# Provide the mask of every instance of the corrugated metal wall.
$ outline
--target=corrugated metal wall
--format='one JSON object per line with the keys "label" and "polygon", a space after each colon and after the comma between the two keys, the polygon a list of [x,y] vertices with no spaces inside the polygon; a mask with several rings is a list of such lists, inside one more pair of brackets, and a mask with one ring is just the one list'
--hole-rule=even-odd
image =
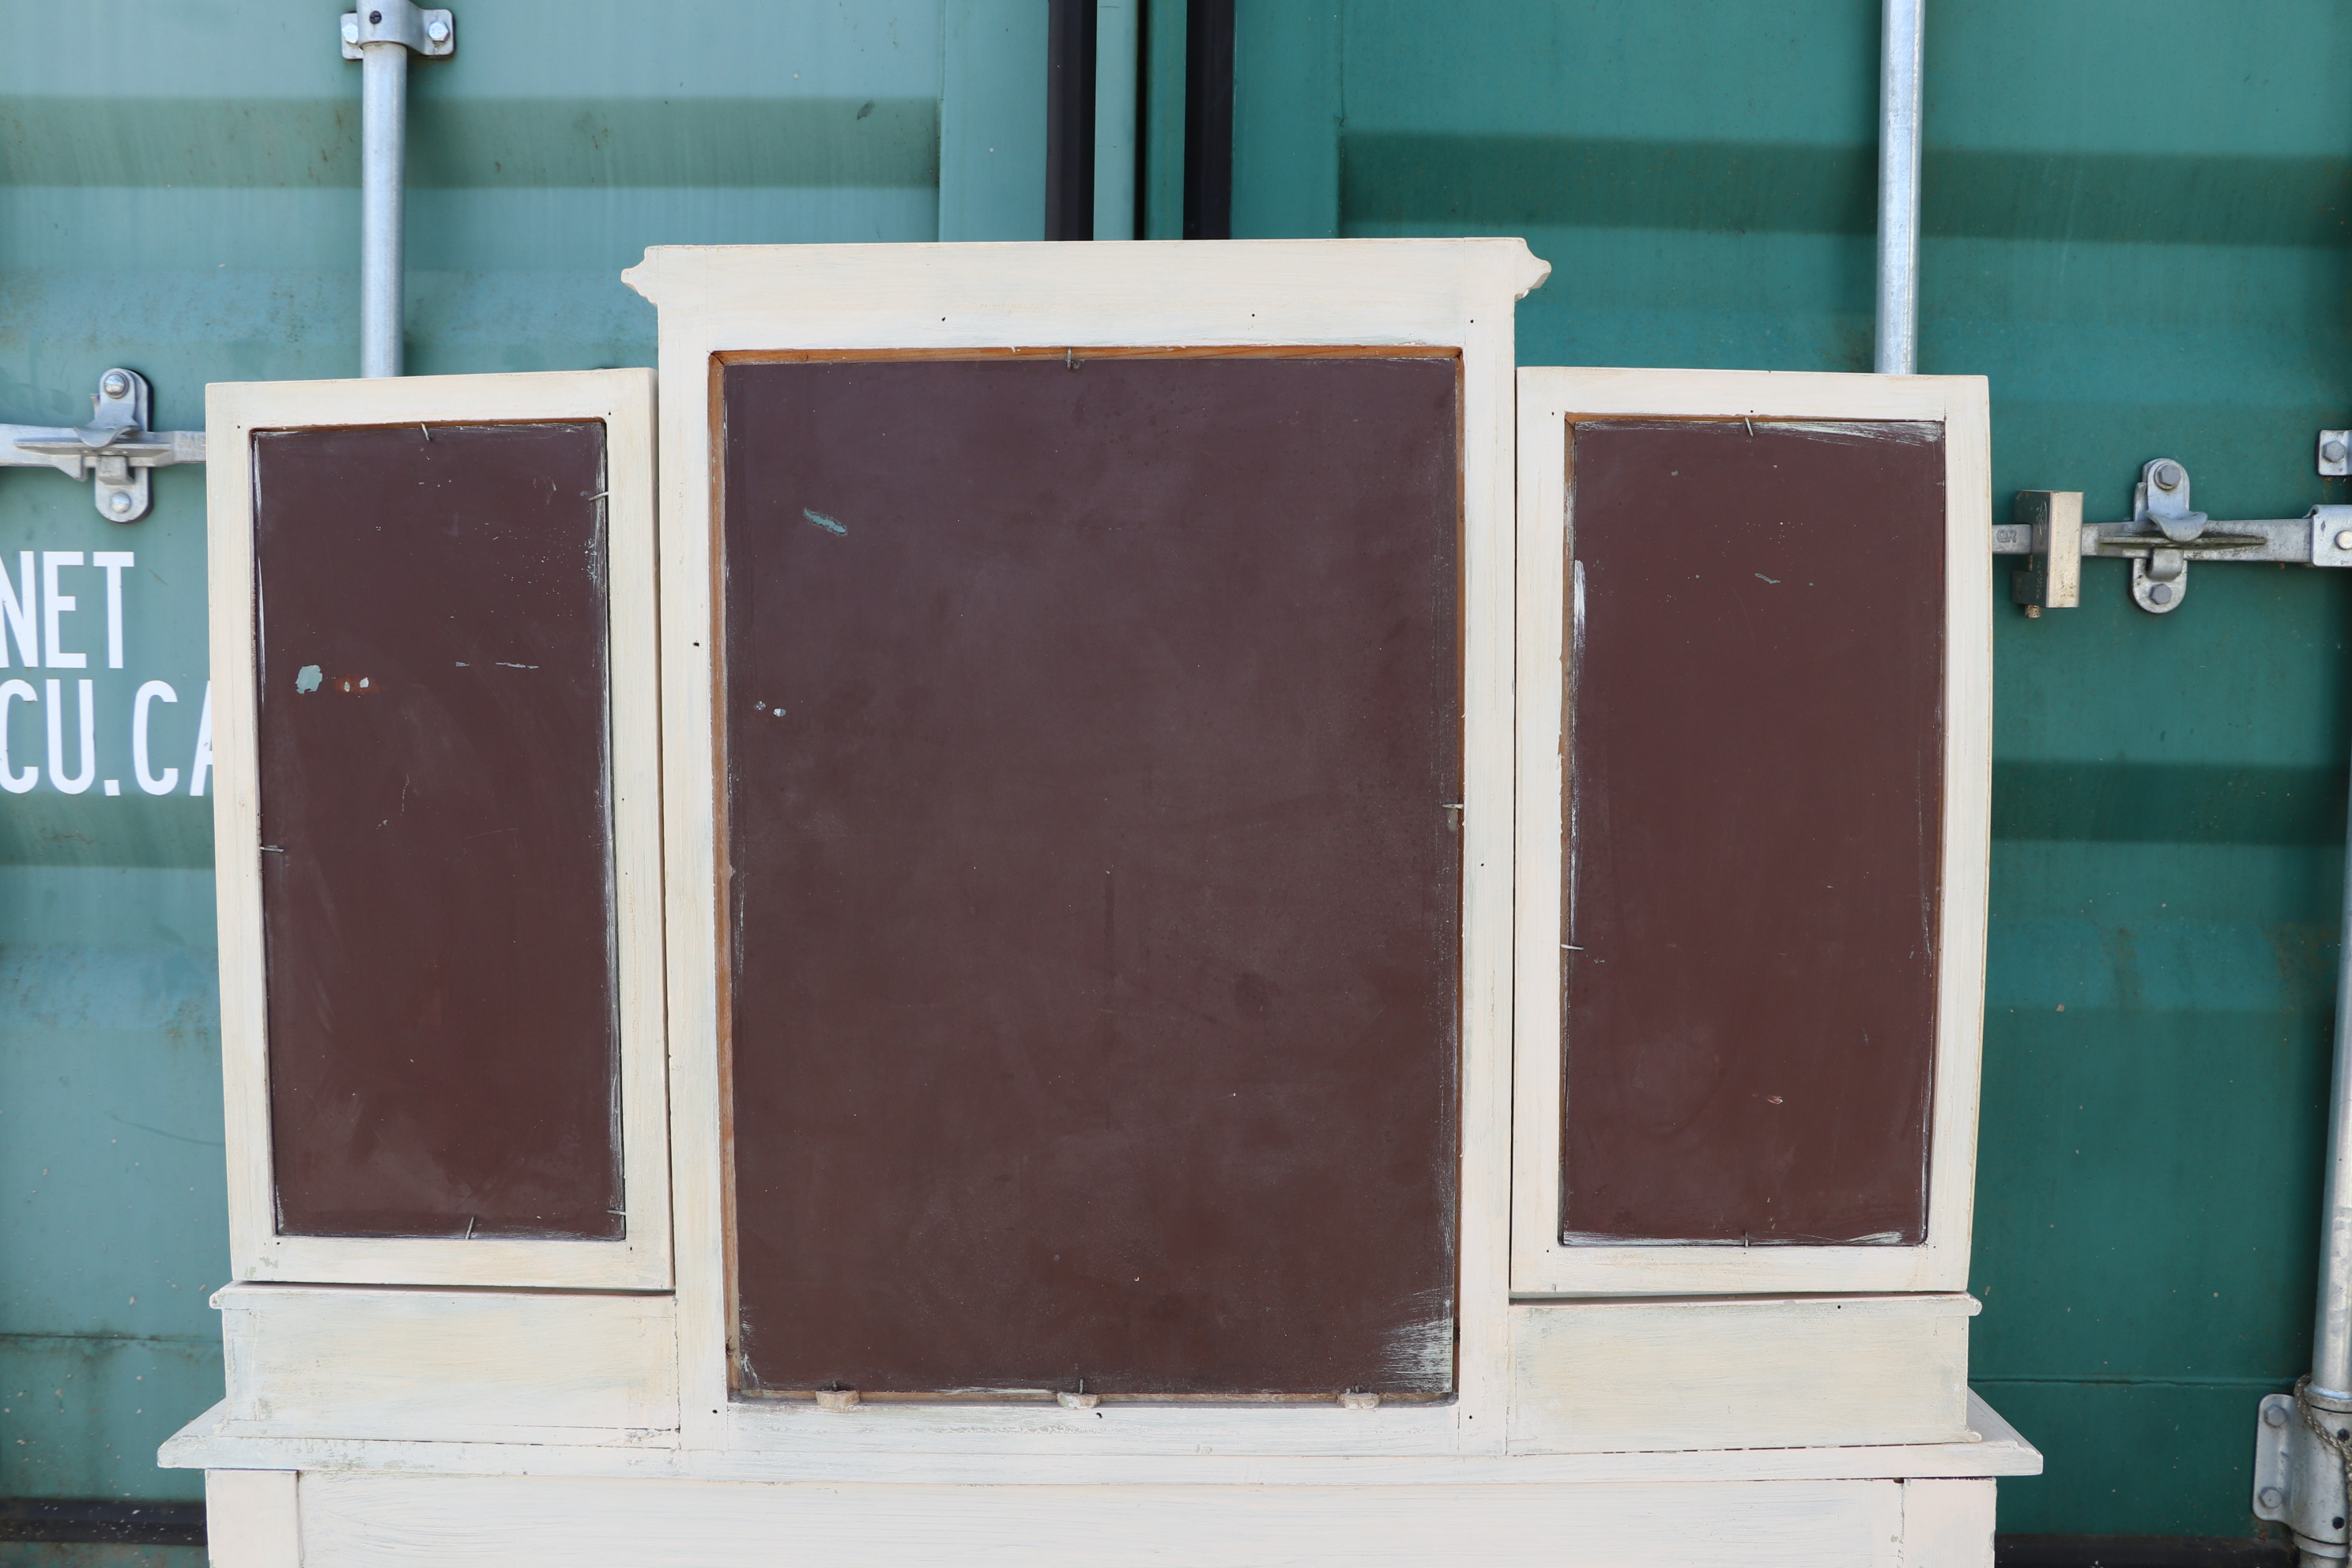
{"label": "corrugated metal wall", "polygon": [[[1977,1260],[1979,1385],[2051,1454],[2047,1477],[2002,1486],[2005,1530],[2242,1533],[2253,1398],[2291,1381],[2305,1356],[2342,830],[2346,584],[2292,568],[2197,568],[2184,609],[2161,621],[2129,608],[2115,564],[2090,566],[2084,608],[2030,621],[1999,611],[1994,915]],[[1992,376],[1996,488],[2081,488],[2092,518],[2123,516],[2140,461],[2179,457],[2214,515],[2286,515],[2346,495],[2310,476],[2312,430],[2348,420],[2345,220],[2352,192],[2352,13],[2326,0],[1930,1],[1922,368]],[[1518,233],[1557,268],[1521,315],[1524,363],[1862,369],[1869,363],[1877,9],[1874,0],[1243,1],[1236,50],[1234,231],[1245,235]],[[29,676],[95,683],[100,767],[123,792],[0,797],[0,1496],[195,1496],[196,1477],[151,1468],[158,1440],[218,1395],[217,1327],[203,1299],[224,1271],[207,799],[188,794],[204,689],[201,472],[173,470],[144,523],[108,525],[61,476],[0,471],[0,564],[25,552],[127,549],[125,667]],[[709,0],[663,7],[508,0],[460,9],[458,58],[414,70],[409,366],[416,373],[650,363],[653,313],[615,278],[648,243],[1017,237],[1042,217],[1043,0]],[[163,427],[196,425],[205,380],[349,374],[355,371],[357,70],[336,55],[333,1],[219,0],[138,12],[0,0],[0,420],[75,422],[108,364],[150,374]],[[148,795],[130,775],[130,699],[148,679],[174,687],[154,721],[155,765],[182,770],[172,795]],[[66,647],[102,647],[103,574],[65,566]],[[41,710],[18,703],[9,734],[16,764],[47,762]],[[1148,175],[1150,233],[1170,233],[1177,187],[1163,159]],[[1181,138],[1160,98],[1146,112],[1156,146]]]}
{"label": "corrugated metal wall", "polygon": [[[2001,1484],[2004,1531],[2251,1534],[2248,1473],[2257,1396],[2287,1386],[2306,1363],[2346,786],[2345,638],[2352,583],[2293,567],[2197,567],[2184,607],[2161,620],[2128,605],[2122,563],[2087,564],[2084,607],[2032,620],[1997,610],[1995,812],[1988,1033],[1976,1253],[1976,1384],[2049,1455],[2046,1477]],[[1996,509],[2019,487],[2082,489],[2088,519],[2124,518],[2141,462],[2178,457],[2214,517],[2288,516],[2347,494],[2312,474],[2314,431],[2352,421],[2346,220],[2352,199],[2352,11],[2326,0],[1927,1],[1921,370],[1991,377]],[[1878,5],[1870,0],[1780,5],[1718,0],[1330,0],[1241,9],[1236,52],[1236,235],[1523,234],[1556,270],[1519,315],[1521,363],[1865,370],[1871,363]]]}
{"label": "corrugated metal wall", "polygon": [[[93,679],[99,774],[121,789],[0,795],[0,1497],[198,1497],[202,1475],[152,1467],[159,1441],[220,1396],[219,1331],[205,1299],[226,1273],[208,788],[190,792],[205,687],[203,470],[161,472],[152,516],[127,528],[100,520],[84,486],[50,472],[0,469],[0,560],[13,574],[21,552],[126,551],[123,668],[0,673],[63,682],[67,780],[78,771],[76,681]],[[459,9],[457,58],[413,69],[408,363],[413,374],[652,363],[654,310],[617,279],[650,243],[932,239],[942,225],[941,156],[954,163],[950,231],[985,238],[1035,226],[1042,140],[1043,10],[934,0],[702,0],[680,6],[503,0]],[[135,9],[0,0],[0,422],[80,423],[100,371],[122,363],[152,378],[160,427],[200,426],[206,381],[356,374],[358,68],[339,58],[335,3],[234,0]],[[104,649],[104,574],[61,565],[63,649]],[[149,679],[170,682],[178,701],[152,710],[151,777],[179,768],[171,795],[140,789],[128,757],[132,695]],[[47,764],[43,710],[16,703],[7,738],[15,765]]]}

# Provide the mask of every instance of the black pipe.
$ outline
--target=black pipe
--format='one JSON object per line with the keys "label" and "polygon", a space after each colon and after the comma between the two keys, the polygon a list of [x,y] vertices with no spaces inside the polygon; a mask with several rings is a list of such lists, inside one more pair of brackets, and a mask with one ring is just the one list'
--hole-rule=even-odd
{"label": "black pipe", "polygon": [[1233,132],[1234,44],[1234,0],[1190,0],[1187,12],[1186,96],[1183,236],[1187,240],[1232,238]]}
{"label": "black pipe", "polygon": [[1047,162],[1045,237],[1058,240],[1087,240],[1094,237],[1094,163],[1097,37],[1096,0],[1050,0],[1047,74]]}

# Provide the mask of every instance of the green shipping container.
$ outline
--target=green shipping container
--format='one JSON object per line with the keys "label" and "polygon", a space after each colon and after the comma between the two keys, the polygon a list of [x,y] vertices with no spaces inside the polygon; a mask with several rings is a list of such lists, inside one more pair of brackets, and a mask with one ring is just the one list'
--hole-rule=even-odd
{"label": "green shipping container", "polygon": [[[2307,1363],[2347,786],[2346,583],[2292,566],[2200,566],[2179,614],[2137,611],[2117,563],[2093,562],[2075,611],[1998,612],[1993,897],[1975,1263],[1974,1381],[2049,1457],[2046,1475],[2000,1487],[2003,1531],[2247,1537],[2254,1405]],[[0,571],[56,573],[77,607],[28,648],[0,614],[1,671],[59,700],[6,708],[10,767],[41,776],[0,800],[0,1498],[194,1500],[201,1476],[153,1467],[156,1444],[220,1396],[218,1327],[205,1301],[226,1270],[205,714],[203,471],[163,470],[144,521],[115,525],[59,474],[0,470]],[[2317,0],[1928,0],[1920,369],[1991,377],[1996,510],[2017,488],[2081,489],[2088,520],[2123,518],[2144,460],[2179,458],[2215,517],[2282,517],[2352,497],[2312,471],[2313,432],[2352,422],[2352,116],[2345,108],[2352,9]],[[1871,363],[1879,15],[1871,0],[1239,0],[1234,8],[1231,225],[1235,237],[1521,234],[1555,271],[1519,313],[1521,363],[1863,370]],[[649,244],[1013,237],[1043,232],[1048,30],[1045,0],[705,0],[667,7],[499,0],[459,8],[457,58],[413,70],[406,338],[411,374],[650,364],[653,310],[616,279]],[[77,424],[106,367],[147,374],[159,428],[197,427],[205,382],[356,374],[359,73],[336,49],[336,4],[225,0],[147,9],[0,0],[0,422]],[[1152,0],[1142,26],[1141,232],[1183,232],[1185,37],[1183,0]],[[100,552],[126,552],[114,664]],[[79,700],[92,713],[95,762],[79,752]]]}

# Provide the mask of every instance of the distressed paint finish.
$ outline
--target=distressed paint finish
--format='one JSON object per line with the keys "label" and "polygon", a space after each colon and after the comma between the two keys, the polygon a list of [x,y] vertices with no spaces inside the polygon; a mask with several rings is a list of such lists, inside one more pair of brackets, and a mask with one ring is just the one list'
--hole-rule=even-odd
{"label": "distressed paint finish", "polygon": [[225,1415],[231,1430],[251,1435],[435,1441],[462,1430],[494,1441],[591,1443],[620,1441],[633,1433],[677,1429],[676,1308],[673,1297],[646,1293],[446,1291],[237,1284],[219,1291],[229,1376]]}
{"label": "distressed paint finish", "polygon": [[[1244,1486],[1272,1488],[1348,1486],[1594,1487],[2010,1478],[2040,1474],[2042,1457],[1973,1392],[1966,1396],[1968,1441],[1883,1446],[1844,1444],[1790,1448],[1632,1449],[1547,1453],[1272,1452],[1245,1439],[1250,1432],[1302,1412],[1257,1408],[1232,1413],[1220,1429],[1196,1426],[1190,1436],[1218,1438],[1140,1451],[1131,1442],[1138,1430],[1169,1418],[1170,1409],[1108,1402],[1091,1410],[1047,1405],[1019,1408],[1023,1442],[992,1454],[943,1451],[932,1439],[954,1426],[932,1421],[919,1405],[862,1403],[843,1415],[800,1405],[807,1426],[831,1435],[802,1447],[678,1447],[664,1431],[636,1432],[622,1442],[593,1441],[593,1432],[537,1432],[525,1441],[479,1429],[484,1441],[428,1442],[241,1433],[224,1402],[208,1410],[164,1445],[163,1463],[194,1468],[399,1471],[420,1476],[548,1476],[614,1481],[645,1479],[814,1485],[897,1483],[1005,1487]],[[1321,1414],[1328,1423],[1363,1426],[1363,1411]],[[950,1415],[980,1415],[967,1405]]]}
{"label": "distressed paint finish", "polygon": [[1453,1389],[1461,934],[1462,699],[1456,357],[1223,356],[760,362],[725,367],[726,714],[731,952],[729,1023],[740,1380],[747,1390],[1087,1390],[1108,1395],[1434,1394]]}
{"label": "distressed paint finish", "polygon": [[1969,1297],[1947,1295],[1699,1299],[1514,1304],[1511,1329],[1515,1392],[1510,1447],[1515,1454],[1973,1442],[1967,1386],[1969,1322],[1979,1308]]}
{"label": "distressed paint finish", "polygon": [[[2250,1534],[2248,1460],[2256,1398],[2287,1386],[2307,1360],[2342,838],[2352,583],[2273,566],[2199,569],[2193,603],[2161,619],[2131,608],[2119,563],[2087,562],[2081,607],[2032,619],[1997,605],[1992,893],[1976,1259],[1975,1380],[2051,1457],[2046,1477],[2000,1486],[2005,1531]],[[2352,135],[2336,94],[2352,16],[2326,0],[2286,0],[2252,11],[2189,0],[1999,3],[1927,7],[1920,369],[1991,377],[1996,507],[2016,489],[2081,489],[2088,521],[2125,518],[2140,464],[2159,454],[2183,459],[2213,516],[2284,516],[2349,494],[2311,472],[2312,432],[2345,424],[2352,395],[2352,317],[2343,311]],[[1239,13],[1235,232],[1270,235],[1522,232],[1559,272],[1519,312],[1520,363],[1866,370],[1879,5],[1843,0],[1804,11],[1746,3],[1482,0],[1438,10],[1399,0],[1327,0]],[[2145,114],[2147,79],[2118,55],[2164,62],[2165,114]]]}
{"label": "distressed paint finish", "polygon": [[621,1237],[623,1219],[607,639],[607,471],[602,425],[545,423],[264,431],[252,437],[257,775],[276,1229],[280,1235]]}
{"label": "distressed paint finish", "polygon": [[[642,1482],[635,1507],[614,1510],[607,1489],[591,1480],[305,1473],[299,1490],[305,1568],[368,1568],[418,1561],[521,1568],[765,1568],[783,1541],[817,1561],[873,1561],[877,1520],[891,1522],[887,1561],[908,1568],[1141,1568],[1178,1558],[1191,1568],[1247,1568],[1270,1563],[1336,1562],[1413,1568],[1438,1562],[1549,1568],[1566,1554],[1592,1568],[1708,1568],[1731,1559],[1760,1568],[1894,1568],[1905,1561],[1903,1487],[1895,1481],[1599,1488],[1139,1486],[1099,1489],[903,1486],[715,1487],[689,1482]],[[1951,1558],[1956,1568],[1990,1568],[1990,1556]],[[690,1538],[667,1522],[684,1516],[698,1521]]]}
{"label": "distressed paint finish", "polygon": [[[1327,1400],[1274,1405],[1107,1405],[1093,1414],[1125,1451],[1197,1456],[1247,1440],[1257,1454],[1500,1452],[1508,1371],[1501,1310],[1507,1287],[1511,784],[1510,310],[1549,270],[1515,239],[1348,244],[658,248],[625,278],[661,306],[664,747],[672,1116],[683,1129],[721,1124],[720,991],[719,804],[724,788],[709,740],[719,724],[715,646],[704,646],[718,612],[711,356],[836,357],[869,350],[1002,356],[1008,343],[1049,343],[1066,378],[1136,343],[1253,357],[1249,345],[1316,358],[1457,351],[1461,360],[1463,721],[1460,1289],[1457,1401],[1384,1404],[1371,1420]],[[719,1145],[705,1133],[676,1144],[683,1422],[689,1445],[820,1452],[870,1436],[1022,1448],[1047,1440],[1055,1405],[865,1405],[836,1415],[805,1401],[730,1400],[727,1384],[726,1180]],[[833,537],[801,517],[785,521],[813,542]]]}
{"label": "distressed paint finish", "polygon": [[1927,1232],[1929,1105],[1936,1058],[1944,763],[1945,447],[1939,425],[1740,420],[1585,420],[1570,425],[1567,506],[1571,595],[1566,816],[1564,1235],[1573,1242],[1685,1240],[1763,1246],[1918,1245]]}

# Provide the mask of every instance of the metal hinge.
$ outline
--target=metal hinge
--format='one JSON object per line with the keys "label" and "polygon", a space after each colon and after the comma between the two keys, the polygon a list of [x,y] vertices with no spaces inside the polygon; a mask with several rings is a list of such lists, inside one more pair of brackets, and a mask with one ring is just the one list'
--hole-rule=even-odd
{"label": "metal hinge", "polygon": [[149,431],[150,387],[143,376],[118,366],[101,374],[89,424],[76,428],[0,425],[0,467],[52,467],[77,479],[92,479],[96,509],[112,521],[131,522],[145,515],[150,504],[149,469],[205,460],[205,437],[202,431]]}
{"label": "metal hinge", "polygon": [[2342,1561],[2347,1556],[2345,1475],[2336,1449],[2352,1438],[2352,1402],[2305,1387],[2301,1391],[2311,1405],[2307,1412],[2294,1394],[2273,1394],[2260,1400],[2252,1478],[2252,1513],[2263,1521],[2287,1525],[2306,1563],[2315,1559]]}
{"label": "metal hinge", "polygon": [[[2072,607],[2079,603],[2079,560],[2092,555],[2132,560],[2131,595],[2140,608],[2159,616],[2177,609],[2186,596],[2190,563],[2252,562],[2329,567],[2352,567],[2352,505],[2318,505],[2300,518],[2216,521],[2190,506],[2191,481],[2184,464],[2161,457],[2146,464],[2135,492],[2132,521],[2086,525],[2081,521],[2081,492],[2019,491],[2011,522],[1993,527],[1994,552],[2030,556],[2029,565],[2011,574],[2011,598],[2034,616],[2043,608]],[[2343,472],[2342,463],[2352,458],[2352,432],[2322,432],[2317,453],[2321,472]]]}

